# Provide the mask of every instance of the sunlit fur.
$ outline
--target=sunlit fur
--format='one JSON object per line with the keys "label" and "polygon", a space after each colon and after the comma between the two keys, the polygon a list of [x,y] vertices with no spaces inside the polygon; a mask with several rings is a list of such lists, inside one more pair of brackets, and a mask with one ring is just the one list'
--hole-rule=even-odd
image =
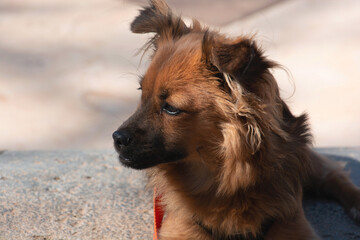
{"label": "sunlit fur", "polygon": [[[318,239],[303,214],[302,201],[304,187],[318,193],[337,197],[347,210],[351,209],[354,219],[359,218],[359,201],[347,201],[351,197],[360,200],[359,190],[355,187],[337,165],[316,154],[310,149],[311,139],[306,114],[295,117],[280,96],[278,86],[270,70],[278,65],[264,56],[262,51],[251,37],[230,38],[201,26],[195,19],[191,28],[186,26],[179,16],[174,15],[165,2],[158,0],[152,0],[149,6],[142,10],[131,26],[131,30],[136,33],[155,33],[144,49],[153,49],[152,60],[141,84],[142,92],[141,103],[137,112],[146,112],[146,116],[137,113],[119,129],[126,129],[129,124],[135,123],[140,126],[144,125],[150,131],[157,130],[161,132],[165,147],[186,149],[186,157],[175,162],[158,164],[147,169],[149,180],[149,186],[154,187],[161,198],[166,213],[164,223],[160,233],[161,239],[225,239],[236,234],[253,235],[265,234],[265,239]],[[184,111],[177,116],[171,116],[160,111],[164,101]],[[260,230],[262,224],[270,219],[273,223],[269,231],[263,234]],[[214,232],[210,235],[201,227],[195,223],[195,219]],[[339,187],[335,189],[328,186],[328,182]]]}

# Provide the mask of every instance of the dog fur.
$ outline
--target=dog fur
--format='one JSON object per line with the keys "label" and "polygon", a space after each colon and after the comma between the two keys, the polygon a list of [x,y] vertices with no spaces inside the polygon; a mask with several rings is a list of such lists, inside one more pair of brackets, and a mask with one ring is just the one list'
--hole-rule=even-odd
{"label": "dog fur", "polygon": [[[147,171],[150,186],[155,187],[162,200],[165,211],[165,218],[160,234],[160,239],[233,239],[240,234],[245,239],[291,240],[318,239],[304,215],[302,201],[304,190],[337,199],[356,221],[360,221],[360,190],[353,185],[340,166],[311,150],[311,138],[306,115],[294,116],[280,96],[278,86],[270,70],[279,66],[264,56],[262,51],[251,37],[243,36],[231,38],[202,26],[195,19],[191,27],[187,26],[180,17],[176,16],[163,0],[150,0],[149,4],[131,24],[131,30],[135,33],[155,33],[144,49],[153,49],[150,66],[141,81],[142,95],[138,110],[115,132],[127,141],[115,139],[115,147],[119,153],[121,162],[126,166]],[[269,229],[262,232],[263,225],[270,222]]]}

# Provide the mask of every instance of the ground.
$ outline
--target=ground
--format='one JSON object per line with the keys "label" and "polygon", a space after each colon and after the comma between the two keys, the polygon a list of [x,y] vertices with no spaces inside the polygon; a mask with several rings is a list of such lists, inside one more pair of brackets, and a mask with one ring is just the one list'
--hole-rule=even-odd
{"label": "ground", "polygon": [[[0,155],[0,240],[43,240],[94,239],[99,240],[126,239],[143,240],[152,238],[153,224],[152,189],[145,189],[146,179],[142,172],[121,167],[115,154],[110,151],[68,151],[6,151]],[[360,228],[345,214],[343,209],[336,203],[330,200],[306,199],[304,202],[305,214],[318,234],[325,240],[341,240],[360,239]],[[333,148],[331,149],[317,149],[321,152],[331,154],[332,159],[348,162],[347,169],[351,171],[351,176],[354,183],[360,186],[360,148],[347,149]]]}

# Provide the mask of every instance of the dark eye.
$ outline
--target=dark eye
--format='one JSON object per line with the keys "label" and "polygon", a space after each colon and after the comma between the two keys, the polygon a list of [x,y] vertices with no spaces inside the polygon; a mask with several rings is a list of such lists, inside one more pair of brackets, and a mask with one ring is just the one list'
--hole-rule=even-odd
{"label": "dark eye", "polygon": [[161,111],[163,111],[170,115],[177,115],[181,113],[182,112],[181,110],[174,107],[168,104],[169,103],[164,103],[162,107]]}

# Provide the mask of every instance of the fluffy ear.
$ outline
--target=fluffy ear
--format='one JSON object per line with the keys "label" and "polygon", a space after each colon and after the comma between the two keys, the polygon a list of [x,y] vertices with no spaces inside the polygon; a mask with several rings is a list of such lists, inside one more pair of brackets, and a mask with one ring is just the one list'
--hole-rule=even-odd
{"label": "fluffy ear", "polygon": [[220,35],[216,35],[209,33],[205,33],[203,41],[203,58],[204,58],[213,65],[222,73],[227,73],[245,89],[256,94],[265,89],[259,89],[259,84],[264,83],[264,74],[268,72],[269,68],[276,66],[276,64],[268,60],[263,56],[263,52],[258,48],[256,44],[252,39],[241,37],[234,40],[226,38]]}
{"label": "fluffy ear", "polygon": [[168,6],[165,1],[161,0],[149,0],[149,5],[151,6],[146,7],[140,11],[140,15],[136,17],[134,21],[131,24],[131,31],[135,33],[151,33],[149,32],[157,33],[160,37],[163,36],[172,38],[176,38],[181,36],[189,32],[189,28],[185,24],[180,17],[173,15],[171,10]]}

